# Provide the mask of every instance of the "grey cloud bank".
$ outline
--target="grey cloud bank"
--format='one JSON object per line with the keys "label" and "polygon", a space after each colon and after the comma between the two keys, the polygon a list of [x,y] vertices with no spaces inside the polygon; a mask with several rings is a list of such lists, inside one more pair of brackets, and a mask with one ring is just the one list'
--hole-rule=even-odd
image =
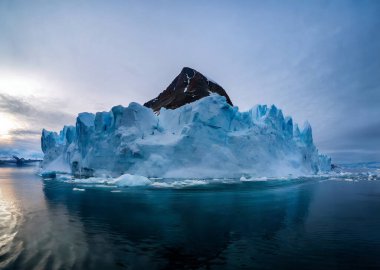
{"label": "grey cloud bank", "polygon": [[[172,1],[149,1],[142,3],[127,1],[48,1],[0,1],[0,74],[37,74],[47,82],[42,89],[33,89],[33,95],[19,97],[10,90],[0,89],[0,111],[12,115],[21,121],[28,122],[28,128],[12,132],[14,147],[38,150],[39,139],[35,132],[45,127],[54,129],[66,124],[74,123],[74,115],[82,111],[109,110],[112,106],[136,101],[142,103],[154,97],[167,86],[184,65],[193,67],[219,83],[226,89],[234,104],[245,110],[256,104],[275,104],[298,122],[309,121],[312,125],[316,144],[321,151],[331,155],[334,162],[346,162],[380,160],[380,32],[380,3],[376,1],[308,1],[304,3],[297,1],[241,1],[237,2],[207,1],[176,2]],[[13,147],[0,142],[0,148]],[[43,98],[37,98],[43,92]]]}
{"label": "grey cloud bank", "polygon": [[41,156],[40,147],[41,125],[47,126],[53,129],[58,129],[61,122],[70,122],[74,121],[75,117],[65,112],[60,110],[59,102],[36,100],[30,96],[28,99],[16,97],[0,93],[0,113],[4,113],[12,115],[19,122],[24,125],[23,127],[10,130],[9,133],[10,138],[4,140],[0,140],[0,157],[8,153],[11,153],[23,155],[25,154],[34,157]]}

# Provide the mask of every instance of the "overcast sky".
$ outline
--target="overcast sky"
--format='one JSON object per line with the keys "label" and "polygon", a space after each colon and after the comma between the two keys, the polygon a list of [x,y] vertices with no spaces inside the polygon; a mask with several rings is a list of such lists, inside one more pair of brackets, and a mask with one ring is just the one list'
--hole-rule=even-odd
{"label": "overcast sky", "polygon": [[75,124],[75,114],[84,111],[107,111],[114,105],[127,105],[133,101],[142,103],[158,95],[174,78],[184,65],[194,68],[224,87],[235,105],[244,111],[256,104],[275,104],[301,124],[307,119],[312,125],[315,143],[321,152],[331,155],[334,162],[368,161],[380,159],[380,1],[156,1],[34,1],[0,0],[0,151],[16,149],[40,151],[39,135],[42,128],[57,130],[65,124]]}

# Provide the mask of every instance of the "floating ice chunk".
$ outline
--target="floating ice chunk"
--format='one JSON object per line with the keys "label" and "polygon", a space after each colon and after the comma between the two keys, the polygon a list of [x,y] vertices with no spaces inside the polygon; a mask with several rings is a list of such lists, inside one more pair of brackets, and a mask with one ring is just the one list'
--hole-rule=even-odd
{"label": "floating ice chunk", "polygon": [[195,186],[205,185],[211,182],[205,180],[191,179],[186,179],[184,180],[179,180],[171,182],[155,182],[150,185],[157,188],[183,188]]}
{"label": "floating ice chunk", "polygon": [[240,179],[240,181],[245,182],[257,182],[268,181],[268,178],[266,177],[257,177],[247,178],[243,176]]}
{"label": "floating ice chunk", "polygon": [[[76,178],[72,179],[62,179],[64,182],[76,184],[86,184],[84,185],[91,184],[108,184],[109,179],[98,177],[92,177],[88,178],[84,178],[80,179]],[[61,179],[57,179],[60,180],[62,180]]]}
{"label": "floating ice chunk", "polygon": [[124,174],[119,177],[113,180],[107,182],[110,184],[114,184],[118,186],[124,187],[127,186],[131,187],[138,186],[145,186],[151,184],[151,182],[147,177],[136,175],[126,174]]}

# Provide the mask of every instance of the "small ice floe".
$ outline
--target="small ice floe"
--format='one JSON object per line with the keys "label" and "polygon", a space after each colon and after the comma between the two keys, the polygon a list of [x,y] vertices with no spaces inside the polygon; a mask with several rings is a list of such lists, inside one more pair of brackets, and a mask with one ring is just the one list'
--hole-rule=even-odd
{"label": "small ice floe", "polygon": [[72,179],[64,180],[64,182],[69,183],[77,184],[92,185],[98,187],[116,187],[114,186],[122,187],[126,187],[145,186],[151,184],[151,181],[147,178],[143,176],[127,174],[124,174],[116,178],[93,177],[88,178],[84,179]]}
{"label": "small ice floe", "polygon": [[161,188],[169,188],[173,187],[172,184],[171,184],[164,182],[155,182],[151,184],[152,187]]}
{"label": "small ice floe", "polygon": [[255,177],[249,178],[244,177],[246,176],[242,176],[240,179],[240,181],[245,182],[257,182],[266,181],[269,179],[266,177],[259,177],[253,178]]}
{"label": "small ice floe", "polygon": [[191,179],[188,179],[184,180],[179,180],[171,182],[155,182],[151,184],[152,187],[161,188],[183,188],[195,186],[205,185],[209,183],[209,182],[205,180]]}
{"label": "small ice floe", "polygon": [[73,191],[82,191],[82,192],[86,190],[82,188],[73,188]]}
{"label": "small ice floe", "polygon": [[107,184],[108,179],[104,178],[96,177],[92,177],[88,178],[77,178],[65,180],[65,182],[69,183],[90,184]]}
{"label": "small ice floe", "polygon": [[151,184],[151,182],[147,177],[136,175],[126,174],[124,174],[113,180],[108,181],[109,184],[114,184],[121,187],[126,187],[126,186],[130,187],[141,186],[145,186]]}
{"label": "small ice floe", "polygon": [[123,191],[120,190],[111,190],[112,193],[119,193]]}
{"label": "small ice floe", "polygon": [[60,174],[56,176],[56,179],[62,181],[68,181],[72,180],[72,176],[67,174]]}
{"label": "small ice floe", "polygon": [[375,175],[369,173],[368,176],[368,181],[372,181],[375,180]]}
{"label": "small ice floe", "polygon": [[344,181],[353,182],[354,182],[354,179],[350,178],[345,178]]}
{"label": "small ice floe", "polygon": [[229,184],[235,184],[241,179],[227,178],[214,178],[212,179],[213,183]]}

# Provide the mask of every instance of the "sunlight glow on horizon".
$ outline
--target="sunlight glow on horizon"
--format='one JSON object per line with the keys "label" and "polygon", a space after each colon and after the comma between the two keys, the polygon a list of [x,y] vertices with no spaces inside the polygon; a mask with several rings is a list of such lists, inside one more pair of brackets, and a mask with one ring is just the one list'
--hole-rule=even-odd
{"label": "sunlight glow on horizon", "polygon": [[8,114],[0,113],[0,143],[3,144],[11,144],[13,141],[13,137],[11,133],[13,129],[14,130],[20,129],[22,125],[16,121],[16,119],[12,116]]}
{"label": "sunlight glow on horizon", "polygon": [[9,133],[12,129],[16,128],[16,127],[13,122],[13,121],[3,114],[0,114],[0,136],[9,135]]}
{"label": "sunlight glow on horizon", "polygon": [[44,94],[43,87],[43,83],[40,79],[33,75],[28,74],[6,72],[2,71],[2,75],[0,78],[0,93],[1,93],[13,96],[24,97],[33,95],[34,96],[43,96]]}

